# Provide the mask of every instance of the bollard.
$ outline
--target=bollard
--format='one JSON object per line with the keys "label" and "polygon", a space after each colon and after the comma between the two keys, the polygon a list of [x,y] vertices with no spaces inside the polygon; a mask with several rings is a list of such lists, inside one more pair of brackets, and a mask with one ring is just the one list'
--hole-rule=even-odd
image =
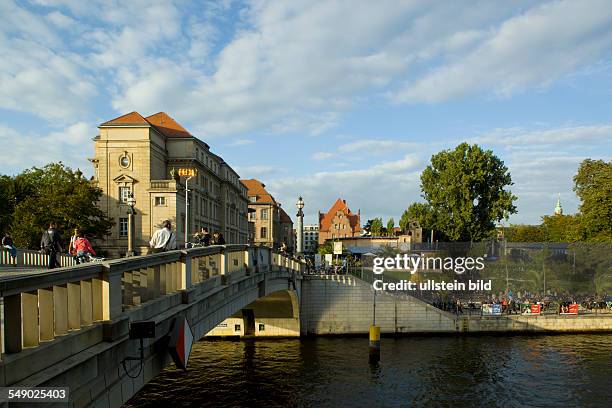
{"label": "bollard", "polygon": [[380,348],[381,344],[380,339],[380,326],[371,325],[369,331],[369,358],[370,362],[378,362],[380,359]]}

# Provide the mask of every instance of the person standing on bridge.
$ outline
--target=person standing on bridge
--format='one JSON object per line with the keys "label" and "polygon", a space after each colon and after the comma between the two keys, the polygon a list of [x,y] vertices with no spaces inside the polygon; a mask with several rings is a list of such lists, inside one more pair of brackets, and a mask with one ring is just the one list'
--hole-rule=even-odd
{"label": "person standing on bridge", "polygon": [[48,266],[50,270],[60,265],[57,261],[57,254],[61,253],[62,249],[61,244],[61,237],[59,233],[56,229],[55,222],[50,222],[48,230],[43,233],[41,240],[41,249],[45,254],[49,255],[49,262]]}
{"label": "person standing on bridge", "polygon": [[161,228],[156,231],[153,235],[149,243],[153,253],[158,253],[176,249],[177,247],[176,241],[176,237],[171,228],[171,223],[169,220],[165,220]]}

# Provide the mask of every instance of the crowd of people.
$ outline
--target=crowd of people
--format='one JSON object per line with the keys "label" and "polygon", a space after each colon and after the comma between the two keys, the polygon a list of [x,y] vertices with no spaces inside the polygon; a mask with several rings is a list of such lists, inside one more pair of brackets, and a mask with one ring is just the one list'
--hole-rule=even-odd
{"label": "crowd of people", "polygon": [[225,239],[222,233],[218,232],[211,234],[207,228],[202,228],[199,232],[195,234],[194,239],[195,237],[195,245],[200,246],[204,246],[204,247],[212,245],[225,245],[226,243]]}
{"label": "crowd of people", "polygon": [[508,294],[477,294],[473,293],[467,298],[433,295],[429,302],[434,306],[442,310],[449,311],[459,314],[481,314],[483,305],[498,305],[502,315],[523,314],[532,314],[532,305],[538,305],[539,313],[546,314],[571,313],[571,305],[578,305],[581,312],[612,312],[612,297],[605,294],[574,295],[567,293],[549,293],[545,295],[526,291],[518,291],[516,295]]}

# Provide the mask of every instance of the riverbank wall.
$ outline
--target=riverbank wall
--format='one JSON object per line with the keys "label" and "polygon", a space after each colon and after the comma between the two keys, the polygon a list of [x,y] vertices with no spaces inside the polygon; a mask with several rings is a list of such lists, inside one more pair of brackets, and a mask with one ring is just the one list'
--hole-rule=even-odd
{"label": "riverbank wall", "polygon": [[482,316],[459,316],[436,308],[416,298],[403,294],[376,293],[370,284],[350,275],[328,275],[326,276],[307,276],[302,282],[302,292],[300,300],[300,327],[302,335],[347,335],[368,333],[369,327],[373,323],[375,310],[376,324],[380,326],[382,334],[408,334],[431,333],[435,334],[520,333],[612,332],[612,314],[588,315],[540,315]]}

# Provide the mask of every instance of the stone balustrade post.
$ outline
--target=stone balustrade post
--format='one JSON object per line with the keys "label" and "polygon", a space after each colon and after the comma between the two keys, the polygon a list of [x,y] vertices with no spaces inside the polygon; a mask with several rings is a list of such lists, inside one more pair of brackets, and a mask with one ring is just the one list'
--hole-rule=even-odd
{"label": "stone balustrade post", "polygon": [[252,268],[252,257],[250,252],[250,248],[246,248],[244,251],[244,264],[245,272],[247,276],[251,274],[250,273]]}
{"label": "stone balustrade post", "polygon": [[192,277],[193,257],[186,251],[182,251],[183,255],[181,258],[181,269],[180,274],[179,285],[178,290],[184,290],[189,289],[192,285]]}

